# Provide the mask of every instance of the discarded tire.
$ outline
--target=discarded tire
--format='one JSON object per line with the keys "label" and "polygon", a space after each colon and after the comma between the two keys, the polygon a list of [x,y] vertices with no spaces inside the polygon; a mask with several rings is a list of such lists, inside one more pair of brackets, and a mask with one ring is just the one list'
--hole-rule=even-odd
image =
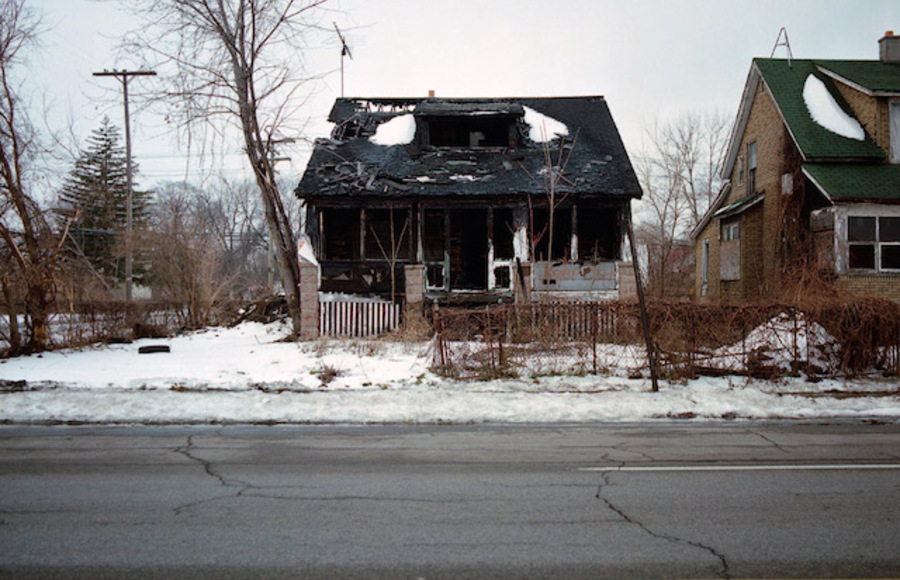
{"label": "discarded tire", "polygon": [[138,351],[140,354],[161,353],[166,353],[170,352],[170,347],[167,345],[148,345],[139,347]]}

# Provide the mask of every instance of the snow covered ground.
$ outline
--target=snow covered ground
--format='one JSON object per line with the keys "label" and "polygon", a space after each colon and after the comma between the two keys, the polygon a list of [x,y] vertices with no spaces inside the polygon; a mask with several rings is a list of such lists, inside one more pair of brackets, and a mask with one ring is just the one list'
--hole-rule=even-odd
{"label": "snow covered ground", "polygon": [[[827,380],[811,383],[797,377],[768,383],[739,377],[702,378],[682,384],[661,383],[660,393],[651,393],[649,379],[628,379],[628,372],[613,372],[611,376],[556,376],[471,382],[445,379],[431,372],[431,344],[378,341],[323,340],[306,343],[281,342],[288,329],[281,324],[244,323],[234,328],[216,328],[166,339],[52,352],[0,361],[0,422],[193,423],[417,423],[637,421],[666,419],[823,418],[875,418],[894,421],[900,419],[900,386],[889,380]],[[169,345],[169,353],[138,354],[139,346]]]}

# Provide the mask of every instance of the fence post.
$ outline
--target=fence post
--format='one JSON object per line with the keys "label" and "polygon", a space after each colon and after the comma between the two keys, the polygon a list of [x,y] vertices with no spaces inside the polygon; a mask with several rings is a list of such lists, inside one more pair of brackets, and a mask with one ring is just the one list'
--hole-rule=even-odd
{"label": "fence post", "polygon": [[593,375],[598,373],[597,346],[598,339],[599,313],[599,305],[595,303],[590,304],[591,330],[592,358]]}

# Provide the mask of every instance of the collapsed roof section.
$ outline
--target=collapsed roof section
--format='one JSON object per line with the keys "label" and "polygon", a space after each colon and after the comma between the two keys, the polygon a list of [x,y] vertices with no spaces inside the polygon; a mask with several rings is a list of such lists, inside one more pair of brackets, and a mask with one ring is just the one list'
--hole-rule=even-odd
{"label": "collapsed roof section", "polygon": [[[330,139],[318,139],[305,173],[295,193],[301,198],[312,200],[370,197],[416,198],[445,197],[469,198],[516,197],[528,194],[544,194],[548,171],[545,160],[548,150],[553,161],[569,159],[556,190],[578,196],[605,196],[626,199],[641,197],[640,187],[622,142],[603,97],[585,97],[468,99],[384,99],[338,98],[328,118],[335,126]],[[390,121],[398,127],[391,137],[375,135]]]}

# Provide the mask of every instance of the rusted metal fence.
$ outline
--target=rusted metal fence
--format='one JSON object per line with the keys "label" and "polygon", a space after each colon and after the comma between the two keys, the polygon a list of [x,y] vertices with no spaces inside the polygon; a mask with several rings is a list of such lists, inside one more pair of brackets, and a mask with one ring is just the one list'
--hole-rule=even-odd
{"label": "rusted metal fence", "polygon": [[[700,305],[687,303],[651,304],[648,314],[663,378],[677,379],[706,374],[716,375],[733,374],[767,377],[803,373],[810,377],[850,376],[865,373],[900,374],[900,311],[895,303],[883,301],[855,301],[823,305],[810,309],[778,304],[743,306]],[[640,333],[640,315],[636,304],[615,302],[596,303],[546,303],[507,305],[465,310],[436,308],[432,314],[435,331],[434,367],[449,375],[468,378],[560,374],[614,374],[637,375],[647,368],[647,352]]]}

